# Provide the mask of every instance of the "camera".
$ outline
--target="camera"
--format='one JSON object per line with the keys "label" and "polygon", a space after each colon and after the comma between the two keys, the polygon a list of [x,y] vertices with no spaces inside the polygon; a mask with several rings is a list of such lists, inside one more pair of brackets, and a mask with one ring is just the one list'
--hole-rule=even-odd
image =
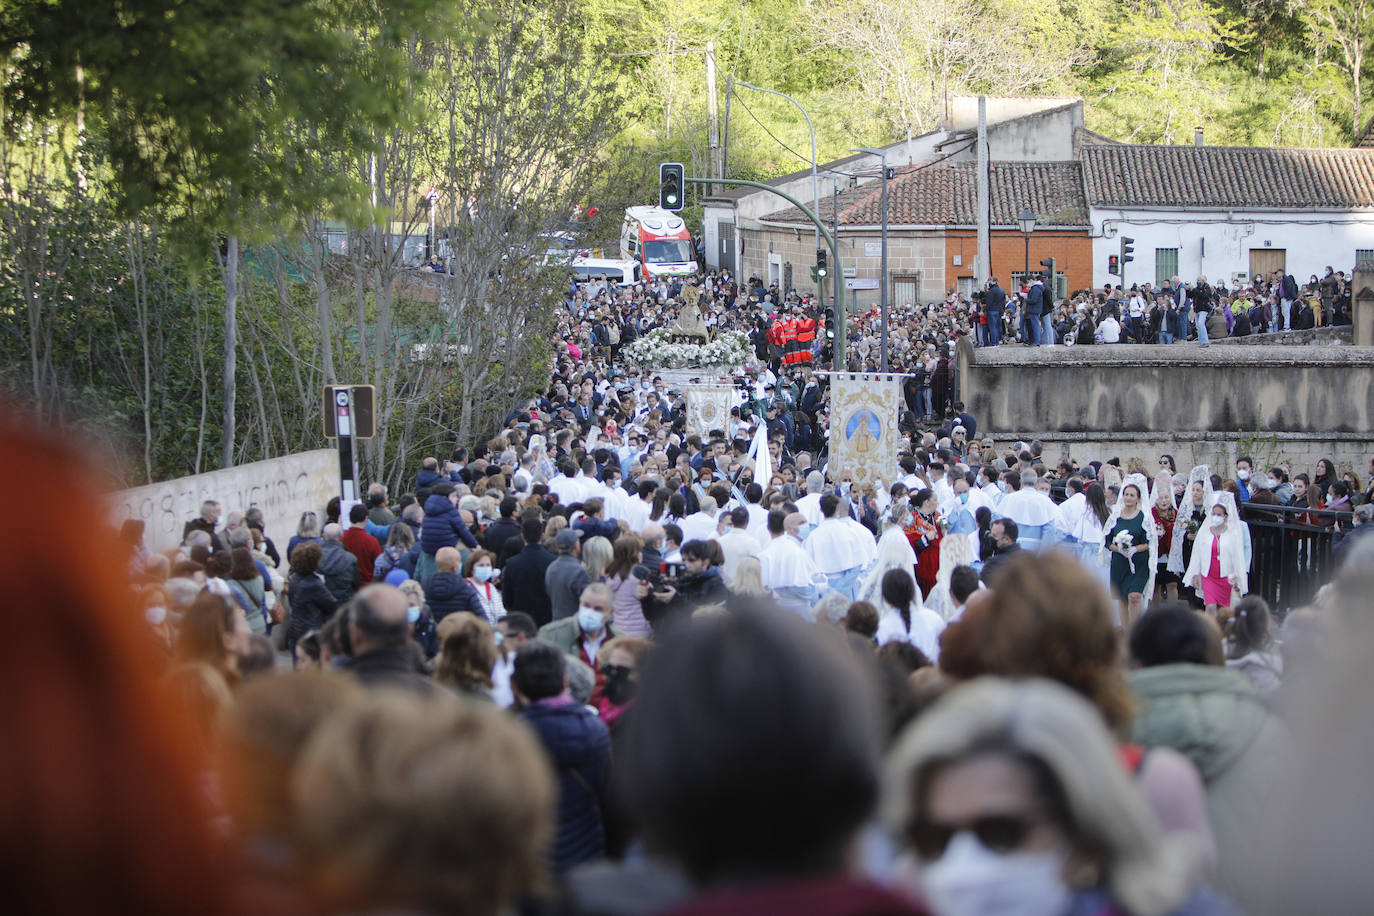
{"label": "camera", "polygon": [[677,586],[684,569],[682,563],[673,563],[661,562],[657,571],[644,564],[635,565],[632,569],[631,573],[633,577],[650,585],[652,591],[661,591],[667,588]]}

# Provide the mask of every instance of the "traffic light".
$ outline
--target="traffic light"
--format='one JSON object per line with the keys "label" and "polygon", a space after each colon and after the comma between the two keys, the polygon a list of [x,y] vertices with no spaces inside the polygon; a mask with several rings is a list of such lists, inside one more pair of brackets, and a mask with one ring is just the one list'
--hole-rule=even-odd
{"label": "traffic light", "polygon": [[826,308],[824,314],[824,327],[827,340],[833,340],[835,336],[835,310],[832,308]]}
{"label": "traffic light", "polygon": [[682,211],[684,204],[684,197],[685,175],[684,166],[680,163],[669,162],[660,164],[659,206],[663,209],[671,211]]}
{"label": "traffic light", "polygon": [[1109,256],[1109,264],[1108,271],[1109,275],[1120,276],[1120,262],[1119,255],[1113,254]]}
{"label": "traffic light", "polygon": [[828,276],[828,265],[827,261],[828,255],[826,248],[818,248],[816,256],[816,272],[818,279],[822,279]]}
{"label": "traffic light", "polygon": [[1057,282],[1056,259],[1052,257],[1041,260],[1040,265],[1046,269],[1045,284],[1045,289],[1052,300],[1057,299]]}
{"label": "traffic light", "polygon": [[1128,237],[1121,237],[1120,242],[1120,264],[1122,267],[1126,264],[1134,260],[1133,254],[1135,239]]}

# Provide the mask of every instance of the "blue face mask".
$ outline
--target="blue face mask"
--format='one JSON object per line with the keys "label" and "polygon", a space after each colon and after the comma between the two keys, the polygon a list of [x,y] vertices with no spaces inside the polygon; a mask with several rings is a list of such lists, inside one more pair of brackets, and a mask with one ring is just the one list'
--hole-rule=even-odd
{"label": "blue face mask", "polygon": [[968,501],[969,495],[967,491],[959,494],[959,499],[961,504],[966,504]]}
{"label": "blue face mask", "polygon": [[605,618],[599,610],[586,606],[580,606],[577,613],[577,619],[579,627],[583,632],[589,634],[594,633],[602,629],[605,623]]}
{"label": "blue face mask", "polygon": [[485,582],[489,581],[495,574],[494,568],[489,565],[481,565],[473,567],[474,576],[478,581]]}
{"label": "blue face mask", "polygon": [[416,606],[410,606],[407,611],[407,619],[410,624],[415,624],[419,619],[421,612],[420,608]]}

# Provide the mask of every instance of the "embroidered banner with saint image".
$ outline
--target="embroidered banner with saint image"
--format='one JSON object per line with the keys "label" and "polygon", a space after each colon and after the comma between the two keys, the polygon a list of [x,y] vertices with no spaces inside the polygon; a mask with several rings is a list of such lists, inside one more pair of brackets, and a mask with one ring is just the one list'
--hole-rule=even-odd
{"label": "embroidered banner with saint image", "polygon": [[898,439],[897,422],[901,404],[900,375],[876,373],[837,373],[830,376],[830,453],[829,472],[831,479],[837,481],[848,475],[856,489],[868,484],[880,482],[886,488],[899,476],[897,459]]}

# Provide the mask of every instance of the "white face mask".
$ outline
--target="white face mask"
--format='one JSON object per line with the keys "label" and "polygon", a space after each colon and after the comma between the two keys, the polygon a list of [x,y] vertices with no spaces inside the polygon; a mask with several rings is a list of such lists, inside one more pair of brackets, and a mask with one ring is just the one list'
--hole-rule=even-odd
{"label": "white face mask", "polygon": [[961,832],[954,837],[941,858],[922,867],[917,876],[923,898],[935,916],[992,916],[1013,912],[1020,916],[1061,916],[1069,907],[1070,893],[1062,878],[1064,855],[1058,852],[998,854],[987,850],[971,833]]}
{"label": "white face mask", "polygon": [[1246,481],[1250,479],[1251,473],[1248,469],[1238,469],[1237,474],[1238,479],[1242,481]]}
{"label": "white face mask", "polygon": [[1211,515],[1209,521],[1210,526],[1215,529],[1224,526],[1226,522],[1226,518],[1223,516]]}
{"label": "white face mask", "polygon": [[156,626],[160,625],[166,620],[167,614],[167,608],[159,606],[152,606],[145,609],[145,618],[150,625]]}
{"label": "white face mask", "polygon": [[605,619],[601,611],[584,605],[579,607],[577,614],[578,625],[583,632],[589,634],[597,632],[604,627]]}
{"label": "white face mask", "polygon": [[481,582],[487,582],[493,577],[494,573],[493,567],[489,565],[479,565],[474,567],[474,577]]}

